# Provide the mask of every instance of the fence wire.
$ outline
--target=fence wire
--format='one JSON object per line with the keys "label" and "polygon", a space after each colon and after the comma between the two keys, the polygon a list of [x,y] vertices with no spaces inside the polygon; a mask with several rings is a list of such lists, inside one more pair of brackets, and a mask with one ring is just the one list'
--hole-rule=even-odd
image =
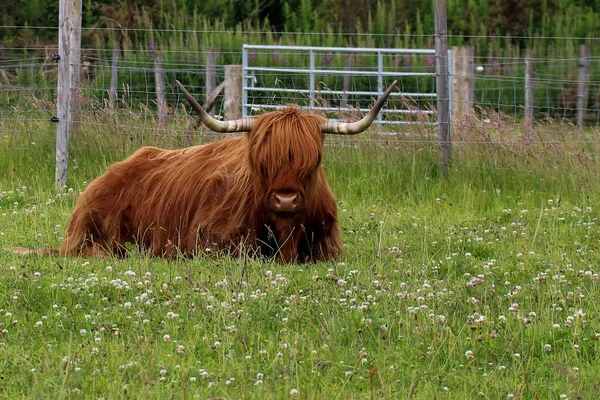
{"label": "fence wire", "polygon": [[[463,77],[473,82],[473,114],[464,116],[455,115],[452,122],[453,150],[459,154],[469,152],[480,154],[479,163],[454,162],[453,169],[481,168],[498,171],[511,171],[530,174],[547,172],[547,165],[560,157],[562,162],[586,166],[572,171],[583,176],[596,176],[600,152],[600,56],[592,54],[590,72],[584,81],[579,77],[580,57],[535,57],[533,124],[529,126],[524,119],[525,77],[525,60],[520,56],[498,55],[455,60],[456,65],[472,65],[472,74]],[[224,137],[212,134],[196,123],[193,114],[174,83],[180,79],[203,104],[207,95],[206,84],[207,52],[189,50],[121,49],[118,64],[113,66],[112,50],[95,45],[82,48],[80,93],[77,98],[82,110],[78,118],[81,131],[88,135],[101,137],[100,143],[110,148],[126,141],[168,147],[178,147],[204,143]],[[59,52],[54,45],[19,46],[0,44],[0,114],[1,146],[25,152],[39,146],[37,132],[53,133],[57,129],[51,118],[56,115],[57,65],[52,56]],[[422,149],[434,160],[438,142],[435,121],[436,100],[434,96],[411,97],[411,93],[435,93],[435,76],[403,77],[402,72],[435,71],[434,58],[429,55],[385,56],[386,71],[398,71],[400,95],[390,99],[391,108],[410,109],[412,113],[396,113],[387,117],[419,124],[411,125],[374,127],[366,134],[356,138],[328,138],[325,146],[353,150],[369,146],[384,155],[372,160],[354,157],[352,151],[331,153],[326,162],[349,164],[385,164],[406,165],[393,155],[411,149]],[[339,110],[343,95],[339,93],[344,84],[358,94],[345,97],[347,105],[334,116],[339,119],[354,120],[362,115],[358,109],[372,105],[373,99],[359,92],[378,91],[376,78],[351,74],[345,84],[343,75],[329,76],[324,72],[319,78],[319,104]],[[268,111],[268,106],[308,105],[306,78],[290,73],[256,71],[251,78],[256,87],[274,86],[298,90],[284,96],[277,92],[253,92],[252,103],[266,105],[253,113]],[[163,55],[166,80],[167,125],[161,124],[158,117],[155,58],[157,54]],[[326,52],[315,57],[319,69],[360,67],[368,69],[375,61],[354,54],[349,65],[346,59],[336,59]],[[301,54],[263,52],[252,56],[268,65],[290,65]],[[536,161],[525,167],[495,161],[503,154],[516,158],[529,154],[534,148]],[[586,85],[586,98],[582,100],[584,126],[575,125],[580,84]],[[241,60],[241,48],[218,52],[217,60]],[[118,79],[116,104],[110,105],[111,72],[115,67]],[[224,115],[224,98],[219,94],[212,113],[218,116]],[[216,63],[216,85],[225,79],[224,64]],[[434,161],[416,161],[426,164]]]}

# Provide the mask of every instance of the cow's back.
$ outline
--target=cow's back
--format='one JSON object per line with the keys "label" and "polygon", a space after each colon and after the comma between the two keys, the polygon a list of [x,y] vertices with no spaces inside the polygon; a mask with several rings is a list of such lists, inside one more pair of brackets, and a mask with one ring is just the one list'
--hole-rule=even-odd
{"label": "cow's back", "polygon": [[227,140],[178,150],[164,150],[154,147],[141,148],[125,160],[111,165],[104,174],[90,183],[78,200],[71,218],[61,249],[62,254],[76,254],[99,253],[99,247],[109,252],[118,252],[126,242],[132,242],[144,249],[151,249],[153,254],[160,255],[168,251],[171,246],[185,247],[184,251],[193,251],[197,243],[198,231],[191,225],[198,222],[198,215],[210,216],[221,202],[230,180],[239,181],[245,161],[245,137],[238,137]]}

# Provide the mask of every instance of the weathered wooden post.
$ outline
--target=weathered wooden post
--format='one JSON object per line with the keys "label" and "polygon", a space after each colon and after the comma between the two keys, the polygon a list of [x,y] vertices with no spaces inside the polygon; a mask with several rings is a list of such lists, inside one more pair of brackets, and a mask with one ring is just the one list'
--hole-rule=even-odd
{"label": "weathered wooden post", "polygon": [[[342,109],[347,107],[348,101],[348,92],[350,89],[350,74],[344,74],[343,79],[343,89],[342,87],[343,93],[341,99],[340,106]],[[352,54],[347,54],[345,61],[345,70],[349,72],[352,68]]]}
{"label": "weathered wooden post", "polygon": [[224,104],[224,115],[227,120],[239,119],[242,115],[242,65],[226,65],[225,68],[224,97],[225,95]]}
{"label": "weathered wooden post", "polygon": [[70,137],[78,136],[80,123],[80,97],[81,75],[81,37],[82,15],[82,0],[73,0],[71,16],[72,16],[72,26],[70,32],[70,54],[69,58],[70,68],[70,80],[71,84],[70,93],[70,97],[71,107],[69,116],[71,124],[71,128],[69,134]]}
{"label": "weathered wooden post", "polygon": [[165,80],[164,59],[162,55],[158,53],[155,53],[154,57],[155,75],[156,93],[157,109],[158,107],[159,125],[162,127],[166,127],[167,123],[168,110],[166,101]]}
{"label": "weathered wooden post", "polygon": [[452,53],[452,117],[466,116],[470,116],[474,114],[473,104],[474,102],[474,50],[472,46],[452,46]]}
{"label": "weathered wooden post", "polygon": [[535,54],[533,51],[527,51],[525,57],[525,96],[524,103],[525,101],[524,109],[525,122],[529,131],[528,131],[527,135],[529,140],[530,138],[531,132],[530,132],[533,127],[534,115],[534,91],[535,87],[534,80],[535,66],[534,62]]}
{"label": "weathered wooden post", "polygon": [[116,106],[117,99],[118,77],[118,67],[120,50],[118,41],[115,40],[113,49],[112,58],[111,73],[111,77],[109,93],[109,107],[113,110]]}
{"label": "weathered wooden post", "polygon": [[[58,122],[56,144],[56,157],[55,186],[57,190],[62,190],[66,187],[68,166],[69,148],[69,141],[72,118],[72,108],[78,99],[80,56],[81,24],[82,6],[82,0],[60,0],[59,7],[59,53],[60,59],[58,60],[57,111]],[[79,122],[79,117],[76,110],[75,117]]]}
{"label": "weathered wooden post", "polygon": [[[206,104],[208,104],[211,99],[211,95],[216,87],[216,59],[217,53],[213,50],[208,50],[206,54],[206,86],[205,90],[206,98]],[[207,110],[207,112],[212,113]]]}
{"label": "weathered wooden post", "polygon": [[447,23],[446,0],[434,0],[435,36],[437,101],[438,133],[439,153],[439,159],[443,177],[448,177],[451,158],[451,137],[450,114],[450,94],[449,85],[447,39]]}
{"label": "weathered wooden post", "polygon": [[581,127],[583,126],[584,115],[587,109],[590,72],[591,60],[591,47],[588,45],[581,45],[578,65],[579,71],[578,75],[577,94],[577,125]]}

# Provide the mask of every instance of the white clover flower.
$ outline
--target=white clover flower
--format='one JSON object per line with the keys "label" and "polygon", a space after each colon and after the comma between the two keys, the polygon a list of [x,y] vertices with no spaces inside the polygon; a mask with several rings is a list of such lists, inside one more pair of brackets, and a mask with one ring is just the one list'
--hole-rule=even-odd
{"label": "white clover flower", "polygon": [[163,341],[165,342],[169,342],[171,339],[170,335],[166,334],[163,337]]}

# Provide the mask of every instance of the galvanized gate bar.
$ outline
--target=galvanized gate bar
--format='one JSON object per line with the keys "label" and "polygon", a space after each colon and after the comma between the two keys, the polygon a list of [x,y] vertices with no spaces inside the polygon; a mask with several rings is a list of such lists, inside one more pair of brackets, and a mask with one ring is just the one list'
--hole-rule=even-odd
{"label": "galvanized gate bar", "polygon": [[[260,45],[244,44],[242,59],[243,75],[242,114],[246,117],[251,109],[277,109],[282,105],[272,104],[260,104],[249,100],[249,93],[259,92],[297,94],[307,95],[309,108],[324,111],[338,111],[342,110],[368,112],[369,108],[355,108],[323,107],[316,106],[317,95],[347,95],[370,96],[377,98],[382,94],[385,88],[384,77],[436,77],[436,72],[429,72],[393,71],[384,69],[384,55],[397,54],[424,54],[435,55],[435,49],[373,48],[297,46]],[[372,68],[363,70],[355,68],[347,70],[316,68],[316,52],[325,52],[373,54],[377,56],[377,70]],[[269,66],[251,65],[248,54],[249,50],[278,50],[295,51],[307,53],[309,58],[308,68],[289,68],[278,66]],[[340,76],[373,77],[377,79],[377,91],[361,90],[350,91],[317,89],[317,75],[334,76]],[[270,87],[262,82],[259,87],[253,84],[257,82],[255,74],[260,72],[271,73],[284,73],[292,76],[303,75],[308,78],[308,88],[298,88]],[[384,108],[377,118],[375,123],[404,124],[424,123],[409,121],[387,121],[382,118],[384,114],[396,115],[407,114],[435,114],[435,111],[424,109],[388,109]],[[391,97],[397,97],[431,99],[437,98],[437,92],[396,92],[391,92]],[[426,124],[436,124],[436,122],[430,122]],[[448,51],[449,57],[452,51]],[[250,84],[247,79],[251,79]]]}

